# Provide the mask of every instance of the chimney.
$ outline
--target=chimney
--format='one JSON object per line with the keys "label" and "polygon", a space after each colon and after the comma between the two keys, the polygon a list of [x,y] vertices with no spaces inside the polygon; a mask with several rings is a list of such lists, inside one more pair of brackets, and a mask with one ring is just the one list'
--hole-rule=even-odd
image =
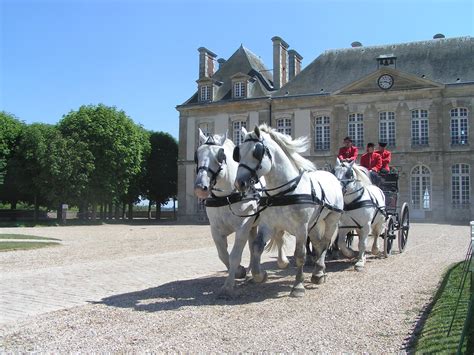
{"label": "chimney", "polygon": [[199,79],[206,78],[211,78],[214,73],[214,61],[217,56],[216,54],[204,47],[200,47],[199,49],[198,47],[199,55]]}
{"label": "chimney", "polygon": [[278,89],[285,85],[287,81],[287,50],[289,46],[284,40],[277,36],[275,36],[271,39],[273,43],[273,81],[274,89]]}
{"label": "chimney", "polygon": [[444,39],[445,37],[445,35],[440,33],[438,33],[434,35],[433,38],[434,39]]}
{"label": "chimney", "polygon": [[289,57],[289,66],[288,64],[289,70],[289,81],[291,81],[295,76],[299,74],[301,70],[301,66],[303,57],[297,52],[294,50],[290,50],[288,51]]}
{"label": "chimney", "polygon": [[217,61],[219,65],[219,70],[222,66],[226,61],[224,58],[219,58]]}

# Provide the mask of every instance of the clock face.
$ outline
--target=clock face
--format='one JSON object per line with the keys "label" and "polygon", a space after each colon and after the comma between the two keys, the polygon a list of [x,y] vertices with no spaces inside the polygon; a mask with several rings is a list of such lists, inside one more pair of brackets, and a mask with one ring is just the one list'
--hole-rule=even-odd
{"label": "clock face", "polygon": [[381,89],[387,90],[390,89],[393,85],[394,84],[394,80],[392,76],[388,74],[384,74],[380,76],[377,81],[378,85]]}

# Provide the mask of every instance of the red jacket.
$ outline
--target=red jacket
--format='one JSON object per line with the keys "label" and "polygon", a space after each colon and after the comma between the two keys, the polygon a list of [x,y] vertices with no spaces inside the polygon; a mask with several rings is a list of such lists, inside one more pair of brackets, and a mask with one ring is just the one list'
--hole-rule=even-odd
{"label": "red jacket", "polygon": [[341,160],[349,159],[352,161],[356,160],[358,155],[358,148],[355,146],[351,146],[353,147],[345,148],[347,147],[342,147],[339,149],[338,158]]}
{"label": "red jacket", "polygon": [[376,151],[380,156],[381,154],[382,164],[381,169],[383,169],[389,171],[390,171],[389,164],[391,161],[391,152],[385,149],[383,152],[379,151],[380,150]]}
{"label": "red jacket", "polygon": [[372,152],[374,153],[367,153],[363,154],[360,161],[360,165],[366,168],[370,171],[371,170],[378,172],[379,172],[382,166],[382,157],[376,152]]}

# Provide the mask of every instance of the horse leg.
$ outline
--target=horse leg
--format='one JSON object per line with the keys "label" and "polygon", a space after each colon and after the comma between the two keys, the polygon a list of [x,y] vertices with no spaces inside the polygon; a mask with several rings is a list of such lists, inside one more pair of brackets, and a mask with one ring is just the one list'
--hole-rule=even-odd
{"label": "horse leg", "polygon": [[355,253],[352,249],[347,247],[346,242],[346,238],[347,234],[351,231],[347,228],[339,228],[337,241],[338,243],[338,247],[339,249],[345,257],[351,259],[355,257]]}
{"label": "horse leg", "polygon": [[306,265],[310,266],[314,265],[314,258],[315,256],[314,245],[312,244],[310,236],[308,236],[306,240]]}
{"label": "horse leg", "polygon": [[226,267],[228,271],[229,268],[229,254],[227,248],[228,248],[227,237],[226,235],[221,233],[217,228],[211,226],[211,234],[217,249],[218,255],[220,259],[224,264]]}
{"label": "horse leg", "polygon": [[355,265],[355,269],[358,271],[362,271],[365,265],[366,257],[365,253],[367,246],[367,241],[371,228],[370,223],[369,221],[366,225],[362,226],[358,232],[359,233],[359,253],[356,264]]}
{"label": "horse leg", "polygon": [[240,264],[243,250],[247,241],[249,233],[248,228],[243,227],[236,231],[235,242],[231,251],[229,261],[229,272],[225,282],[219,293],[219,298],[229,299],[234,297],[234,292],[235,278],[245,278],[246,273],[246,269]]}
{"label": "horse leg", "polygon": [[278,247],[278,256],[277,263],[279,268],[281,269],[285,269],[289,266],[289,261],[286,255],[284,247],[285,242],[284,237],[285,239],[285,233],[284,231],[280,231],[274,237]]}
{"label": "horse leg", "polygon": [[304,276],[303,269],[305,262],[306,251],[305,244],[307,236],[306,228],[305,232],[301,234],[296,236],[296,241],[295,254],[297,270],[295,281],[292,290],[290,294],[291,297],[303,297],[305,292],[304,283],[303,285],[304,280]]}
{"label": "horse leg", "polygon": [[322,224],[324,225],[324,232],[321,239],[319,243],[316,244],[316,255],[315,259],[316,261],[311,280],[313,283],[320,284],[326,281],[327,274],[326,273],[325,259],[328,248],[330,247],[337,235],[338,222],[340,218],[340,213],[330,213],[325,219]]}
{"label": "horse leg", "polygon": [[269,239],[271,235],[269,229],[264,226],[260,226],[256,235],[257,236],[250,236],[249,241],[251,244],[252,251],[251,256],[251,270],[254,282],[259,283],[265,282],[268,277],[266,271],[262,272],[261,267],[261,256],[263,252],[266,243]]}
{"label": "horse leg", "polygon": [[382,231],[384,227],[384,218],[383,220],[376,223],[372,226],[372,233],[374,240],[372,247],[372,255],[374,255],[376,256],[380,254],[380,251],[378,245],[378,238],[382,232]]}

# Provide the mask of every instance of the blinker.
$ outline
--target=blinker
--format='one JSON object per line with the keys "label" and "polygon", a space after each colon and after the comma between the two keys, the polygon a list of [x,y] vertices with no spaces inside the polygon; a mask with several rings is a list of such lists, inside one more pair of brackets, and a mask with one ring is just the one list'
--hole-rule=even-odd
{"label": "blinker", "polygon": [[240,162],[240,150],[238,146],[235,146],[234,150],[233,151],[233,160],[236,162]]}

